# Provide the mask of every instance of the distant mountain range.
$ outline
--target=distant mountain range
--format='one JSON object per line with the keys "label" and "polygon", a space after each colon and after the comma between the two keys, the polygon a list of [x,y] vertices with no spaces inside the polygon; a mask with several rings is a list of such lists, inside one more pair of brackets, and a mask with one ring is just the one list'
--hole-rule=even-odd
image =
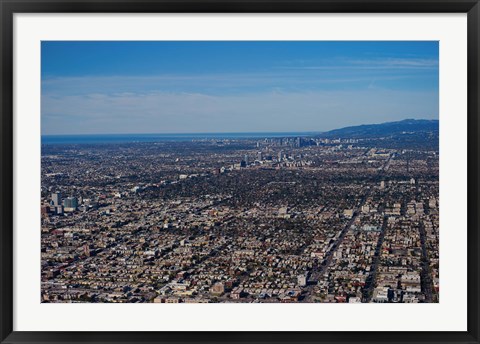
{"label": "distant mountain range", "polygon": [[382,124],[373,124],[354,126],[337,129],[318,134],[318,137],[327,138],[372,138],[394,136],[403,134],[432,133],[432,132],[438,134],[439,128],[439,120],[426,120],[406,119],[401,121],[381,123]]}

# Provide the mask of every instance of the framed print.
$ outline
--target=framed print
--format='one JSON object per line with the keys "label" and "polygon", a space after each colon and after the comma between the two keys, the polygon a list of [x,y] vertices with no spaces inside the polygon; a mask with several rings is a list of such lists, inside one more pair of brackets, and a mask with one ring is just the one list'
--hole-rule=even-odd
{"label": "framed print", "polygon": [[40,342],[260,342],[417,342],[478,343],[478,189],[479,1],[316,1],[306,2],[195,1],[191,2],[1,1],[2,28],[1,255],[1,343]]}

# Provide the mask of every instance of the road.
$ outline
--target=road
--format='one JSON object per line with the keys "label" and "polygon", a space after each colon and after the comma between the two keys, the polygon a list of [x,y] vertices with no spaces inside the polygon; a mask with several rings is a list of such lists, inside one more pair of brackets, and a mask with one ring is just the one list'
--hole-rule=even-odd
{"label": "road", "polygon": [[381,250],[387,228],[388,222],[388,217],[384,215],[383,223],[376,247],[372,265],[371,264],[370,272],[366,280],[365,286],[363,290],[362,297],[362,302],[370,302],[373,292],[375,286],[377,271],[381,256]]}
{"label": "road", "polygon": [[342,230],[340,234],[331,247],[327,252],[321,264],[315,264],[309,276],[307,286],[303,288],[305,296],[300,302],[306,302],[304,303],[312,302],[313,290],[319,279],[324,275],[331,263],[333,258],[333,254],[341,243],[342,243],[346,234],[353,224],[358,216],[362,207],[365,203],[367,196],[368,195],[364,195],[357,208],[355,209],[354,214]]}
{"label": "road", "polygon": [[[372,265],[371,265],[369,274],[366,280],[365,286],[362,293],[362,302],[370,302],[376,283],[377,272],[380,261],[381,255],[381,250],[383,243],[388,224],[388,217],[384,215],[381,231],[377,243],[374,256]],[[383,166],[380,170],[383,172],[388,171],[391,163],[395,156],[393,152],[386,161]],[[381,205],[382,211],[383,211],[385,205]]]}
{"label": "road", "polygon": [[433,302],[433,284],[431,276],[430,267],[430,262],[426,245],[426,236],[425,229],[423,223],[420,223],[419,231],[420,235],[422,253],[421,268],[422,266],[421,277],[421,289],[425,296],[425,302],[429,303]]}

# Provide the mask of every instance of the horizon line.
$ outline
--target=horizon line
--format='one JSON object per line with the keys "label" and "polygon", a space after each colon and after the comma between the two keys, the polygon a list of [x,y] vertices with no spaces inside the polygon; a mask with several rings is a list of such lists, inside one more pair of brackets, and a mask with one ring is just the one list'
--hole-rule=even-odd
{"label": "horizon line", "polygon": [[406,118],[401,120],[395,121],[375,123],[361,124],[353,125],[349,126],[345,126],[328,130],[302,131],[303,130],[297,131],[242,131],[206,132],[183,132],[161,133],[90,133],[68,134],[41,134],[41,137],[66,136],[94,136],[133,135],[209,135],[232,134],[318,134],[327,133],[330,131],[353,127],[359,126],[370,125],[378,125],[390,123],[394,123],[412,120],[415,121],[439,121],[439,119],[422,119]]}
{"label": "horizon line", "polygon": [[95,133],[73,134],[41,134],[41,137],[64,136],[91,136],[124,135],[210,135],[233,134],[312,134],[323,133],[327,131],[245,131],[237,132],[229,131],[227,132],[183,132],[161,133]]}

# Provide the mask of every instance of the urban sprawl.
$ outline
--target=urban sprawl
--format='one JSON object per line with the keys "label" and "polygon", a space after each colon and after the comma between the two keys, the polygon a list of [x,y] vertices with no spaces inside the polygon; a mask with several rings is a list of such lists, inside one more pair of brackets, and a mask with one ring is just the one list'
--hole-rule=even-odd
{"label": "urban sprawl", "polygon": [[439,207],[438,150],[422,145],[406,148],[383,144],[386,140],[279,137],[275,138],[208,138],[200,140],[90,144],[51,144],[42,146],[41,235],[41,302],[192,303],[308,302],[335,303],[430,303],[439,301]]}

